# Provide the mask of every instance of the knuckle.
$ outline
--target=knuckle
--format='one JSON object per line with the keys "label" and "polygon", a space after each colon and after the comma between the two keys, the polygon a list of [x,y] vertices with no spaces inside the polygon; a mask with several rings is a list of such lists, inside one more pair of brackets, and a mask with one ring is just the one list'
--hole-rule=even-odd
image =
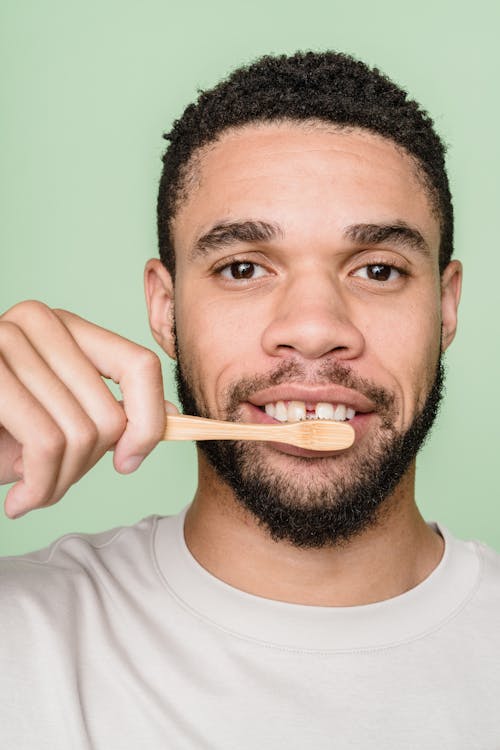
{"label": "knuckle", "polygon": [[52,310],[53,314],[63,322],[71,317],[72,317],[72,313],[64,309],[60,308],[55,308],[53,309]]}
{"label": "knuckle", "polygon": [[4,349],[15,348],[19,343],[21,338],[24,338],[22,331],[17,324],[9,320],[0,319],[0,347]]}
{"label": "knuckle", "polygon": [[34,317],[44,318],[53,317],[53,312],[46,304],[39,301],[30,299],[16,304],[12,307],[3,315],[3,319],[12,321],[22,326],[26,321],[30,320]]}
{"label": "knuckle", "polygon": [[84,422],[79,423],[72,432],[68,439],[68,442],[75,451],[86,454],[91,452],[98,441],[98,430],[96,425],[89,419]]}
{"label": "knuckle", "polygon": [[55,425],[46,430],[40,443],[40,452],[42,456],[48,459],[57,458],[63,454],[66,446],[66,439],[64,433]]}
{"label": "knuckle", "polygon": [[154,375],[161,373],[161,365],[159,357],[152,351],[144,347],[139,347],[134,354],[133,362],[135,369],[139,372]]}
{"label": "knuckle", "polygon": [[117,405],[116,409],[113,409],[108,415],[105,422],[102,425],[100,429],[106,443],[111,444],[116,443],[126,429],[127,423],[127,418],[123,409]]}

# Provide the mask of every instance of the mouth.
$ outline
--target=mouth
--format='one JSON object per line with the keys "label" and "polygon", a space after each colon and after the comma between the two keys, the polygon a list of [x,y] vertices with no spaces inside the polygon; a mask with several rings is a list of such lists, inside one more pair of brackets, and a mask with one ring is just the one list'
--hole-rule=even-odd
{"label": "mouth", "polygon": [[[243,404],[244,420],[265,424],[270,424],[317,420],[330,420],[349,423],[356,432],[355,443],[359,441],[366,432],[372,419],[375,415],[375,410],[371,402],[362,395],[344,388],[317,389],[313,392],[305,392],[304,388],[299,386],[285,389],[281,387],[269,389],[253,396]],[[282,443],[265,443],[270,448],[290,455],[311,458],[321,458],[338,456],[352,449],[330,452],[322,452],[307,450]]]}

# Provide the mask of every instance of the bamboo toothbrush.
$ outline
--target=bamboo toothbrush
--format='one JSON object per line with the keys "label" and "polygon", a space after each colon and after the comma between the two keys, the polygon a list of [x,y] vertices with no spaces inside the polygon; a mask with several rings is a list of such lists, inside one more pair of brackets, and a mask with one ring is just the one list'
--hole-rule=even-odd
{"label": "bamboo toothbrush", "polygon": [[311,450],[322,451],[341,450],[349,447],[353,444],[355,436],[354,429],[348,423],[328,420],[310,420],[278,424],[262,424],[221,421],[185,415],[169,415],[163,440],[243,440],[280,442]]}

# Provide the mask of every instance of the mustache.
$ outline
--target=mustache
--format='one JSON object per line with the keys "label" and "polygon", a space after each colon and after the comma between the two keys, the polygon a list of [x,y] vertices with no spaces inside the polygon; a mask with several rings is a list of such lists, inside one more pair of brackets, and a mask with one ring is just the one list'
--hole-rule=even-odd
{"label": "mustache", "polygon": [[339,385],[357,391],[372,401],[378,412],[388,415],[393,413],[395,406],[395,398],[393,394],[370,380],[356,374],[351,367],[337,361],[324,361],[320,367],[309,368],[297,360],[292,359],[282,362],[270,372],[246,377],[230,385],[226,390],[224,401],[226,402],[228,415],[236,415],[241,402],[249,400],[254,392],[270,387],[290,383],[306,383],[310,385]]}

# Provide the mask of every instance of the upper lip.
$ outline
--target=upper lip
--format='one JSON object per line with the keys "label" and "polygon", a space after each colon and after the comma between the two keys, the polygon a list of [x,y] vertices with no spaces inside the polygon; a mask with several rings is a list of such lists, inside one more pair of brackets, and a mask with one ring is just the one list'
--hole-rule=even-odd
{"label": "upper lip", "polygon": [[364,413],[373,412],[375,408],[372,401],[358,392],[341,386],[305,386],[301,384],[283,384],[258,391],[248,398],[249,403],[258,406],[264,406],[269,403],[274,403],[278,401],[302,401],[306,403],[314,403],[323,402],[335,404],[342,404],[353,409],[357,412]]}

